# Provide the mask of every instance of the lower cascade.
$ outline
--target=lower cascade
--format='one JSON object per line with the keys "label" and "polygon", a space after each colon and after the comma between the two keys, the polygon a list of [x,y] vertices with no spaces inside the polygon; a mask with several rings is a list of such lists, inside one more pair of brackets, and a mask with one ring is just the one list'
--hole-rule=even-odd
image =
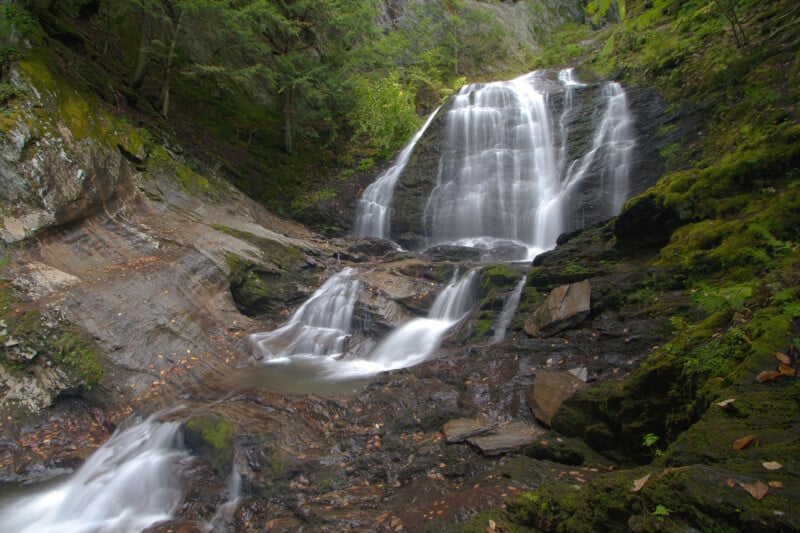
{"label": "lower cascade", "polygon": [[87,460],[85,464],[70,478],[36,494],[18,499],[0,507],[0,531],[11,533],[107,533],[140,531],[149,526],[169,519],[181,504],[184,493],[183,470],[190,456],[183,446],[179,422],[160,422],[155,415],[115,434]]}
{"label": "lower cascade", "polygon": [[479,270],[473,269],[461,278],[456,278],[442,290],[435,300],[426,318],[411,319],[388,335],[365,357],[345,357],[344,344],[350,334],[351,320],[359,286],[354,269],[348,268],[330,278],[282,327],[270,332],[252,334],[249,338],[256,357],[263,357],[265,364],[302,366],[314,376],[313,380],[339,380],[368,377],[384,371],[412,366],[426,359],[438,346],[445,333],[467,315],[475,304],[475,281]]}

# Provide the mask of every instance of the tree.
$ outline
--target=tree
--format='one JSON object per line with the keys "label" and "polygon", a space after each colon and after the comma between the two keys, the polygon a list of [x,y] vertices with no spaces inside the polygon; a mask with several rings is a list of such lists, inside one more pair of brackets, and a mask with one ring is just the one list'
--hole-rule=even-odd
{"label": "tree", "polygon": [[265,80],[272,100],[280,105],[280,112],[283,118],[284,148],[287,153],[293,153],[298,123],[316,116],[325,111],[331,95],[339,93],[336,85],[347,78],[340,70],[346,64],[346,54],[364,39],[359,33],[367,38],[371,35],[369,29],[378,5],[372,0],[349,1],[338,0],[253,0],[231,11],[230,21],[247,62],[233,76],[243,81],[257,76]]}

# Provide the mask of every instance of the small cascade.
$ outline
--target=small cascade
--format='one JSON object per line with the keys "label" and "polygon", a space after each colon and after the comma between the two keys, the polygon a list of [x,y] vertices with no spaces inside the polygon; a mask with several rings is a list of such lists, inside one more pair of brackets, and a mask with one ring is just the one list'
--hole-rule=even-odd
{"label": "small cascade", "polygon": [[418,141],[425,132],[439,110],[438,107],[429,117],[404,148],[393,165],[383,174],[376,179],[364,192],[357,203],[357,212],[354,230],[355,236],[361,237],[370,236],[382,238],[388,238],[391,212],[391,202],[398,177],[401,175],[407,164],[413,150]]}
{"label": "small cascade", "polygon": [[353,279],[354,269],[345,268],[325,282],[292,316],[286,325],[273,331],[251,334],[249,340],[255,355],[270,363],[286,363],[290,358],[305,357],[325,357],[336,358],[343,353],[346,342],[350,335],[350,328],[353,310],[359,287],[358,280]]}
{"label": "small cascade", "polygon": [[635,142],[632,119],[628,110],[626,95],[621,86],[614,81],[603,85],[602,95],[605,100],[605,109],[596,131],[590,150],[571,164],[566,173],[564,190],[567,191],[582,181],[594,165],[600,175],[599,195],[604,201],[597,206],[603,217],[610,217],[618,213],[627,198],[630,164]]}
{"label": "small cascade", "polygon": [[154,415],[147,419],[113,435],[102,447],[98,449],[74,475],[53,487],[33,495],[20,498],[0,506],[0,531],[20,533],[101,533],[138,532],[152,525],[170,518],[180,505],[184,493],[183,478],[184,465],[189,457],[183,446],[179,422],[160,423]]}
{"label": "small cascade", "polygon": [[413,319],[396,329],[380,342],[367,359],[346,361],[347,366],[338,369],[337,375],[373,375],[383,371],[413,366],[425,360],[439,347],[441,340],[448,331],[471,311],[475,304],[476,285],[479,269],[473,269],[459,280],[454,276],[453,280],[436,298],[426,318]]}
{"label": "small cascade", "polygon": [[497,319],[494,328],[494,334],[491,343],[494,344],[504,340],[506,331],[511,322],[518,307],[522,291],[528,278],[524,276],[517,284],[512,292],[505,298],[503,308]]}

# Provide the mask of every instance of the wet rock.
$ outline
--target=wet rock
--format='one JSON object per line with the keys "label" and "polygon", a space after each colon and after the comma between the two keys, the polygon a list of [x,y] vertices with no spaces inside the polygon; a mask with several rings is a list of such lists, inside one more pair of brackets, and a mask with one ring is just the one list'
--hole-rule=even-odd
{"label": "wet rock", "polygon": [[425,253],[430,260],[435,262],[448,261],[452,261],[456,262],[463,261],[481,261],[483,254],[482,250],[470,247],[450,245],[440,245],[428,249]]}
{"label": "wet rock", "polygon": [[614,464],[609,460],[592,449],[583,441],[579,439],[563,437],[555,433],[549,433],[543,435],[525,449],[525,455],[534,459],[551,461],[557,463],[571,466],[588,465],[597,468],[606,468]]}
{"label": "wet rock", "polygon": [[537,419],[550,427],[553,418],[559,410],[563,402],[578,390],[585,387],[585,383],[580,379],[569,372],[556,372],[542,371],[537,373],[532,385],[526,392],[528,404]]}
{"label": "wet rock", "polygon": [[447,443],[458,443],[463,442],[469,438],[489,433],[495,429],[496,425],[489,422],[476,419],[468,419],[460,418],[451,420],[444,424],[443,431]]}
{"label": "wet rock", "polygon": [[537,437],[545,431],[538,427],[518,423],[514,423],[507,426],[496,429],[492,434],[476,436],[468,438],[467,442],[479,450],[483,455],[490,456],[494,456],[517,451],[534,442]]}
{"label": "wet rock", "polygon": [[588,316],[590,309],[591,286],[588,280],[561,286],[553,289],[543,304],[525,320],[525,332],[532,336],[549,336],[580,323]]}
{"label": "wet rock", "polygon": [[359,263],[360,262],[374,261],[378,258],[384,257],[397,250],[397,245],[390,241],[373,237],[363,237],[352,242],[348,242],[346,248],[342,251],[335,254],[336,259],[350,261]]}

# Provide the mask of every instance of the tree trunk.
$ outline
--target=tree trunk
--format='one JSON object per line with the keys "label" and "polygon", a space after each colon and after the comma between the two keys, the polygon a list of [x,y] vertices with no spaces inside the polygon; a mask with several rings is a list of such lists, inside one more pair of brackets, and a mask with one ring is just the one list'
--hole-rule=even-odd
{"label": "tree trunk", "polygon": [[284,90],[284,107],[283,111],[284,115],[285,151],[289,154],[293,153],[294,121],[294,116],[295,112],[294,105],[294,88],[291,84]]}
{"label": "tree trunk", "polygon": [[169,110],[170,86],[170,77],[172,65],[174,59],[176,46],[179,36],[184,12],[180,11],[177,18],[166,62],[161,98],[162,102],[162,117],[167,118]]}
{"label": "tree trunk", "polygon": [[137,91],[142,86],[146,71],[148,59],[148,49],[151,35],[152,25],[152,20],[150,15],[143,8],[141,14],[140,27],[139,44],[138,44],[136,61],[130,83],[131,88]]}

